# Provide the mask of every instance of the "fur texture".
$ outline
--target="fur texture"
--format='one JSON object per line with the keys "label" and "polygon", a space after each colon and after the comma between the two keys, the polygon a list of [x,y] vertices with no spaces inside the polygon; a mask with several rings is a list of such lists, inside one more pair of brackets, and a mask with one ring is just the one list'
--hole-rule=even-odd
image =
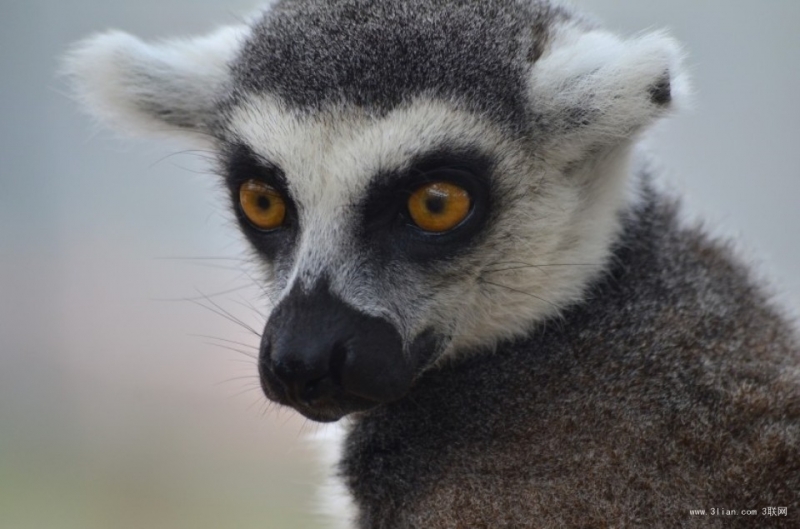
{"label": "fur texture", "polygon": [[[339,469],[361,508],[358,528],[539,527],[792,527],[800,518],[800,356],[791,330],[746,271],[726,249],[696,230],[679,227],[674,204],[646,189],[643,201],[625,216],[623,235],[616,243],[614,266],[587,292],[587,301],[566,312],[561,321],[540,327],[527,338],[502,344],[495,355],[477,355],[426,374],[404,400],[354,420]],[[689,509],[757,509],[759,516],[692,519]],[[772,505],[788,506],[789,520],[763,518],[761,508]]]}
{"label": "fur texture", "polygon": [[[652,190],[646,175],[632,167],[639,133],[681,104],[688,92],[678,45],[660,31],[623,40],[564,7],[541,0],[385,0],[282,0],[242,26],[197,39],[149,44],[117,31],[77,45],[66,62],[78,96],[97,117],[134,132],[174,131],[215,147],[243,232],[264,264],[267,294],[278,308],[322,286],[334,303],[392,324],[408,358],[419,343],[428,344],[405,397],[346,417],[336,495],[348,507],[343,520],[360,528],[442,527],[673,527],[693,524],[689,509],[789,507],[789,517],[800,515],[800,353],[791,327],[733,254],[698,230],[679,226],[673,203]],[[411,191],[401,186],[427,171],[433,159],[437,170],[459,168],[475,183],[472,203],[486,213],[470,230],[422,240],[401,223],[390,230],[374,228],[387,199],[403,201]],[[280,189],[290,207],[292,223],[270,232],[256,230],[243,216],[238,193],[241,183],[259,177]],[[708,518],[696,523],[750,526],[754,518]],[[271,344],[262,342],[261,375],[272,370]]]}
{"label": "fur texture", "polygon": [[333,2],[278,2],[254,29],[253,37],[234,67],[236,86],[248,92],[270,92],[299,109],[318,109],[342,102],[387,112],[417,94],[456,102],[473,111],[490,114],[503,124],[527,128],[530,123],[530,109],[521,90],[530,65],[543,53],[557,22],[576,21],[565,9],[540,1],[517,2],[513,1],[467,2],[460,0],[422,0],[379,2],[368,0],[349,0]]}

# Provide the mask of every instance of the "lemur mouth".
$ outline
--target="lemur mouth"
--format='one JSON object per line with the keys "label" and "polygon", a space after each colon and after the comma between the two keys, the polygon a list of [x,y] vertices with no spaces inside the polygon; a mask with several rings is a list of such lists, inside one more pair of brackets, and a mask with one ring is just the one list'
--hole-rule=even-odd
{"label": "lemur mouth", "polygon": [[292,390],[278,377],[267,363],[259,360],[259,371],[262,389],[268,399],[279,404],[291,407],[308,419],[319,422],[334,422],[349,414],[366,411],[380,405],[381,402],[355,395],[349,394],[340,387],[333,385],[329,388],[325,388],[326,392],[317,397],[300,394]]}
{"label": "lemur mouth", "polygon": [[367,411],[378,406],[380,403],[371,402],[365,401],[362,403],[352,401],[348,402],[338,401],[332,402],[315,404],[312,406],[303,404],[291,406],[297,411],[305,417],[316,422],[335,422],[347,415],[354,413]]}

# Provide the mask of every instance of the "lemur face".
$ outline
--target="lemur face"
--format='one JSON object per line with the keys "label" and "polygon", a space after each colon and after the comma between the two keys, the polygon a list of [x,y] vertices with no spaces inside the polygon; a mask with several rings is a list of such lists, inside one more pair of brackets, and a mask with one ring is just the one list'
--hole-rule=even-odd
{"label": "lemur face", "polygon": [[403,397],[423,370],[464,353],[485,351],[501,340],[520,336],[580,298],[588,280],[605,265],[625,194],[625,165],[632,138],[669,107],[679,89],[678,54],[672,41],[659,33],[624,42],[545,2],[501,0],[469,3],[452,0],[300,2],[279,1],[250,25],[226,29],[204,38],[149,45],[119,32],[99,36],[76,48],[68,63],[81,96],[98,116],[152,131],[166,127],[213,146],[230,193],[232,210],[263,267],[273,308],[265,324],[258,365],[266,397],[293,407],[312,420],[327,421]]}
{"label": "lemur face", "polygon": [[[487,123],[439,102],[421,99],[377,116],[355,107],[332,109],[300,115],[267,96],[253,96],[230,113],[222,158],[234,209],[244,233],[266,266],[274,308],[264,329],[259,366],[266,395],[318,420],[337,419],[343,414],[404,396],[416,376],[453,346],[477,345],[464,338],[474,334],[475,318],[486,324],[486,310],[501,316],[497,301],[511,270],[518,267],[517,228],[543,180],[525,178],[529,171],[544,175],[524,154],[524,150]],[[560,214],[543,202],[537,209],[540,220]],[[516,311],[511,303],[504,311]]]}

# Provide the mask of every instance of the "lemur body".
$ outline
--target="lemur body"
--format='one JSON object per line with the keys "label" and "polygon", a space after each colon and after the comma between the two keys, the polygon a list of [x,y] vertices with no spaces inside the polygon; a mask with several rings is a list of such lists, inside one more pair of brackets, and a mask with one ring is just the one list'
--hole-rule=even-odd
{"label": "lemur body", "polygon": [[[566,311],[561,320],[541,327],[529,337],[499,345],[495,354],[477,355],[423,374],[407,397],[354,420],[345,441],[341,470],[358,508],[359,527],[401,528],[504,527],[629,527],[670,528],[700,524],[705,527],[791,526],[800,505],[800,460],[797,350],[787,327],[742,266],[723,248],[699,231],[680,227],[674,204],[647,189],[641,202],[627,213],[609,273],[589,288],[586,302]],[[693,521],[688,511],[698,505],[758,510],[758,517]],[[761,508],[772,501],[787,504],[792,521],[763,519]]]}
{"label": "lemur body", "polygon": [[[249,23],[197,39],[148,44],[122,33],[107,33],[80,44],[67,61],[80,95],[98,117],[150,132],[179,132],[216,150],[238,220],[267,276],[266,291],[274,304],[261,340],[259,369],[266,396],[320,422],[344,419],[345,438],[337,473],[351,504],[348,523],[361,528],[674,526],[691,524],[690,509],[723,504],[742,509],[787,505],[791,517],[800,514],[800,356],[793,329],[731,252],[696,229],[680,226],[673,203],[657,192],[634,155],[638,134],[682,99],[685,88],[677,45],[660,32],[624,41],[567,10],[544,1],[352,0],[329,2],[283,0]],[[747,517],[725,523],[753,523]]]}

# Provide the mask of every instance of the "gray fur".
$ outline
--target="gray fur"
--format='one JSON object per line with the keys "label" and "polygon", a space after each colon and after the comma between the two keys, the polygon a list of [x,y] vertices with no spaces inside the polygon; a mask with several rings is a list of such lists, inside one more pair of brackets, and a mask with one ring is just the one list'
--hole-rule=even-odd
{"label": "gray fur", "polygon": [[335,2],[320,2],[304,0],[282,0],[273,5],[258,24],[234,66],[235,87],[246,92],[271,92],[299,109],[312,110],[329,105],[345,103],[367,107],[379,113],[387,111],[417,95],[427,95],[449,100],[463,108],[492,115],[499,123],[527,128],[532,122],[524,91],[524,78],[529,68],[543,52],[550,37],[549,30],[554,24],[576,18],[565,9],[540,0],[476,2],[460,0],[350,0]]}

